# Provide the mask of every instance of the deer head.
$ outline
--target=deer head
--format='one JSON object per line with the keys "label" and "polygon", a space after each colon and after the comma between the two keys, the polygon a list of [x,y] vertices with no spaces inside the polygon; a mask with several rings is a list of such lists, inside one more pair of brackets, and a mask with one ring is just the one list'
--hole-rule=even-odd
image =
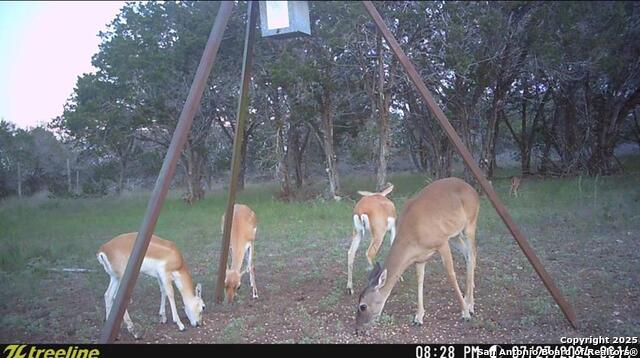
{"label": "deer head", "polygon": [[387,296],[381,293],[380,289],[385,285],[387,276],[387,270],[382,268],[378,262],[369,274],[367,285],[359,296],[356,318],[356,334],[364,333],[379,317],[383,309],[386,302]]}
{"label": "deer head", "polygon": [[240,287],[242,274],[236,270],[228,269],[226,272],[225,283],[226,303],[232,303],[235,296],[236,290]]}
{"label": "deer head", "polygon": [[190,299],[184,298],[185,307],[184,308],[191,325],[195,327],[202,325],[202,313],[204,310],[205,306],[204,302],[202,298],[202,286],[199,282],[195,288],[195,295]]}

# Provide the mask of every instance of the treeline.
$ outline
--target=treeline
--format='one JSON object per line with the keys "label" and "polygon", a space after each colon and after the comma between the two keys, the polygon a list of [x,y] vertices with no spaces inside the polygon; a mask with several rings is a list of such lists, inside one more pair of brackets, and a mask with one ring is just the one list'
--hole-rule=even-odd
{"label": "treeline", "polygon": [[[488,177],[495,175],[497,153],[504,147],[516,147],[522,173],[607,175],[622,170],[613,150],[623,141],[640,141],[639,119],[640,90],[640,4],[636,2],[519,2],[378,2],[376,6]],[[450,176],[455,152],[359,3],[339,2],[309,2],[313,36],[286,40],[258,39],[255,50],[249,122],[246,133],[240,189],[244,183],[247,170],[279,179],[283,198],[292,198],[310,176],[327,178],[327,196],[340,196],[340,162],[369,169],[376,176],[378,188],[385,185],[389,164],[408,158],[415,169],[436,177]],[[21,183],[32,191],[49,182],[57,191],[103,193],[112,185],[119,192],[130,182],[154,178],[171,139],[219,4],[214,2],[128,3],[102,34],[99,52],[91,59],[98,72],[81,76],[62,114],[49,127],[63,139],[58,153],[38,145],[30,147],[52,157],[51,161],[16,144],[25,136],[54,138],[43,127],[27,133],[5,124],[1,128],[1,195],[13,194]],[[242,1],[235,8],[180,162],[180,178],[191,200],[201,198],[211,181],[228,173],[235,123],[247,5]],[[75,186],[71,168],[76,168],[79,184]]]}

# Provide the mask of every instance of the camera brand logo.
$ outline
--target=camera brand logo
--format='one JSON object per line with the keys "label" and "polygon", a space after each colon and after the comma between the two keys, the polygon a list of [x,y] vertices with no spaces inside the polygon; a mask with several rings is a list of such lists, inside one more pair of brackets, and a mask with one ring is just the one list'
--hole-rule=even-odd
{"label": "camera brand logo", "polygon": [[100,355],[100,351],[95,348],[91,349],[87,348],[80,348],[77,346],[70,346],[66,348],[60,348],[56,349],[52,348],[41,348],[37,346],[31,346],[24,344],[11,344],[6,346],[3,352],[3,358],[98,358]]}

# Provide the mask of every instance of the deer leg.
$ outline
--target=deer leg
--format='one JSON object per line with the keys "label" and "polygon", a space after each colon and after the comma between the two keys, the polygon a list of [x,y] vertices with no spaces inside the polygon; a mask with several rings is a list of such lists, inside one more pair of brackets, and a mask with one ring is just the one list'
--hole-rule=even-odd
{"label": "deer leg", "polygon": [[393,218],[388,218],[388,229],[390,232],[390,245],[392,246],[394,242],[396,235],[396,230],[395,219]]}
{"label": "deer leg", "polygon": [[466,279],[466,289],[465,298],[470,314],[474,314],[474,290],[475,286],[474,281],[474,276],[476,265],[476,257],[477,253],[475,237],[476,233],[476,220],[474,220],[468,224],[464,230],[467,251],[465,253],[467,274]]}
{"label": "deer leg", "polygon": [[[387,229],[390,233],[390,245],[392,246],[396,236],[396,229],[395,222],[396,222],[395,218],[388,217],[390,218],[387,219],[388,223]],[[404,281],[402,274],[400,277],[400,282]]]}
{"label": "deer leg", "polygon": [[466,320],[470,319],[469,309],[465,300],[461,292],[459,287],[454,269],[454,266],[451,251],[448,242],[438,249],[438,250],[442,258],[444,268],[447,273],[449,280],[454,288],[456,296],[459,302],[462,309],[462,317]]}
{"label": "deer leg", "polygon": [[105,304],[106,315],[105,320],[107,320],[109,316],[115,295],[115,291],[117,290],[119,280],[115,277],[114,276],[110,276],[110,281],[107,289],[104,294]]}
{"label": "deer leg", "polygon": [[[251,244],[248,244],[245,249],[244,254],[242,258],[242,262],[243,264],[246,262],[245,268],[239,272],[242,277],[245,273],[249,272],[250,266],[250,258]],[[242,264],[241,267],[242,269]]]}
{"label": "deer leg", "polygon": [[252,289],[252,296],[255,300],[256,299],[258,298],[257,287],[256,289],[255,279],[254,258],[254,245],[252,242],[249,247],[250,253],[249,251],[248,260],[248,266],[250,278],[250,282]]}
{"label": "deer leg", "polygon": [[174,290],[172,285],[172,281],[170,280],[169,275],[165,272],[160,272],[159,275],[163,285],[167,298],[168,298],[171,310],[173,322],[177,324],[180,331],[183,331],[185,328],[182,322],[181,322],[178,314],[174,296]]}
{"label": "deer leg", "polygon": [[367,259],[371,269],[373,267],[373,262],[382,244],[386,231],[382,230],[380,226],[371,225],[371,241],[367,251]]}
{"label": "deer leg", "polygon": [[[111,280],[106,292],[105,293],[105,300],[106,312],[107,320],[111,310],[113,302],[117,293],[119,285],[119,279],[114,276],[111,276]],[[141,337],[136,331],[132,321],[128,313],[128,310],[125,310],[124,317],[125,324],[128,331],[133,335],[135,339],[139,339]]]}
{"label": "deer leg", "polygon": [[141,335],[136,332],[134,325],[129,315],[128,310],[125,310],[123,318],[128,331],[133,335],[136,340],[141,338]]}
{"label": "deer leg", "polygon": [[167,322],[166,313],[166,297],[161,279],[159,277],[157,278],[160,289],[161,300],[159,312],[160,317],[160,321],[161,323],[165,323]]}
{"label": "deer leg", "polygon": [[353,293],[352,273],[353,269],[353,264],[356,253],[360,243],[362,234],[361,235],[361,230],[354,229],[354,233],[351,245],[348,251],[348,271],[347,290],[348,294],[352,295]]}
{"label": "deer leg", "polygon": [[423,319],[425,311],[424,312],[423,295],[423,291],[425,270],[426,262],[416,263],[416,273],[418,288],[418,303],[417,312],[413,320],[413,324],[418,325],[423,325]]}

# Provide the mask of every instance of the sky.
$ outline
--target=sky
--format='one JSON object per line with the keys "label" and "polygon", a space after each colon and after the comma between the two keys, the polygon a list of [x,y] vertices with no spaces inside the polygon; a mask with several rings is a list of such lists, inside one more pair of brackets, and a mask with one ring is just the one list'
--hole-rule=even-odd
{"label": "sky", "polygon": [[106,30],[107,24],[111,22],[125,2],[116,1],[70,1],[52,2],[0,1],[0,118],[16,124],[19,128],[28,128],[47,123],[62,113],[65,103],[72,93],[78,76],[84,73],[96,72],[91,63],[91,56],[98,52],[99,39],[97,35],[99,31]]}

